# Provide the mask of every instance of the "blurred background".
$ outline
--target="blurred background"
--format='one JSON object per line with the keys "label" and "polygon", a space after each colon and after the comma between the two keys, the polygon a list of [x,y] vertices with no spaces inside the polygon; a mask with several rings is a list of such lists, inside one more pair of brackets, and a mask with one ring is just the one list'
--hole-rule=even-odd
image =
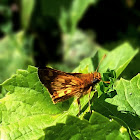
{"label": "blurred background", "polygon": [[[130,43],[133,48],[139,48],[140,44],[140,0],[119,0],[115,1],[109,0],[42,0],[38,1],[32,0],[1,0],[0,3],[0,83],[1,83],[15,73],[17,69],[27,69],[28,65],[32,65],[37,67],[50,65],[52,67],[63,71],[70,72],[77,66],[79,65],[80,61],[87,57],[92,57],[101,48],[111,51],[116,47],[126,41]],[[140,69],[140,52],[137,55],[121,75],[126,74],[125,78],[130,79],[138,73]]]}

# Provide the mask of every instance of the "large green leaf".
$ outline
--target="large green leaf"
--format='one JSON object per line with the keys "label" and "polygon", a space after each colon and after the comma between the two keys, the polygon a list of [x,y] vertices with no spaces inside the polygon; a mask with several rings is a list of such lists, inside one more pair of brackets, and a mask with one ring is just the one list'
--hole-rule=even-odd
{"label": "large green leaf", "polygon": [[[139,117],[140,115],[140,101],[139,103],[140,99],[140,74],[138,74],[138,75],[134,77],[134,78],[129,81],[125,80],[122,78],[121,78],[116,87],[117,95],[111,100],[112,99],[107,99],[108,102],[118,106],[118,110],[130,111],[131,112],[138,115]],[[123,105],[122,103],[123,101]]]}
{"label": "large green leaf", "polygon": [[43,129],[50,125],[52,125],[53,121],[59,116],[59,113],[63,111],[63,110],[60,105],[53,105],[49,95],[46,91],[41,84],[38,79],[37,73],[37,69],[29,66],[28,71],[22,70],[18,70],[16,75],[13,75],[9,80],[5,81],[2,85],[8,92],[4,98],[0,99],[0,114],[1,124],[0,128],[1,132],[1,139],[24,139],[22,138],[30,139],[34,139],[34,137],[38,138],[42,137],[43,133]]}
{"label": "large green leaf", "polygon": [[[135,136],[139,137],[140,127],[140,88],[140,74],[139,74],[133,78],[129,81],[122,79],[117,82],[115,89],[116,94],[112,94],[112,97],[108,97],[106,94],[102,94],[100,98],[94,98],[93,103],[93,109],[98,112],[108,117],[111,115],[114,119],[114,116],[120,119],[127,124],[127,125],[129,129],[137,131]],[[131,135],[133,135],[132,133]]]}
{"label": "large green leaf", "polygon": [[[43,129],[56,123],[57,122],[65,122],[66,116],[69,114],[77,115],[78,111],[78,107],[77,103],[73,102],[68,111],[69,105],[69,101],[71,104],[72,100],[67,101],[62,103],[59,103],[55,105],[53,104],[50,96],[45,87],[39,81],[36,68],[30,66],[27,71],[25,70],[18,70],[17,73],[3,83],[2,86],[8,93],[1,99],[0,100],[0,111],[1,127],[0,125],[1,137],[3,139],[22,139],[27,137],[27,139],[40,138],[44,135],[43,130]],[[82,108],[88,101],[88,97],[86,100],[82,102]]]}
{"label": "large green leaf", "polygon": [[46,132],[46,139],[50,140],[54,139],[55,140],[62,140],[66,139],[77,140],[99,140],[104,139],[109,140],[113,139],[118,140],[130,140],[129,135],[126,128],[120,125],[116,121],[112,120],[110,120],[99,114],[100,113],[93,112],[90,118],[89,122],[85,120],[81,120],[77,118],[72,116],[68,116],[65,124],[59,124],[59,122],[56,126],[48,127],[45,132]]}
{"label": "large green leaf", "polygon": [[[119,81],[115,89],[116,89],[117,94],[114,98],[110,99],[106,99],[105,101],[113,105],[117,106],[117,110],[123,113],[131,114],[132,116],[137,117],[139,116],[140,118],[140,74],[139,74],[133,78],[129,81],[122,79]],[[137,119],[137,121],[131,119],[131,120],[127,118],[125,118],[125,122],[126,120],[130,126],[132,126],[136,129],[140,129],[140,119]]]}

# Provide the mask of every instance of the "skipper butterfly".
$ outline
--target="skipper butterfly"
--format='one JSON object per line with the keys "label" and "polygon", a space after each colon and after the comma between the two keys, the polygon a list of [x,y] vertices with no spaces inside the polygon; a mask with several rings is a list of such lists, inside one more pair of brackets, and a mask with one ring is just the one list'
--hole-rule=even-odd
{"label": "skipper butterfly", "polygon": [[42,68],[38,68],[38,75],[40,80],[48,90],[52,99],[53,103],[61,102],[66,100],[73,96],[76,97],[79,108],[79,115],[81,110],[80,99],[81,97],[89,93],[89,108],[90,106],[90,94],[93,89],[95,85],[101,81],[101,74],[98,72],[97,71],[99,66],[101,62],[105,57],[105,55],[104,55],[97,68],[95,72],[91,73],[84,74],[82,73],[68,73],[53,69],[48,67]]}

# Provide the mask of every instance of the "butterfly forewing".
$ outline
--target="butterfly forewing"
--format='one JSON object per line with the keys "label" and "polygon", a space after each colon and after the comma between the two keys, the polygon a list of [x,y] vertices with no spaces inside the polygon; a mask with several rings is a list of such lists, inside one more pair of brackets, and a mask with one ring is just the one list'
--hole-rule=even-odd
{"label": "butterfly forewing", "polygon": [[44,68],[40,68],[38,69],[38,73],[40,80],[45,86],[49,91],[51,95],[53,102],[56,103],[60,101],[63,101],[73,96],[80,96],[83,91],[84,87],[84,85],[83,81],[79,78],[78,78],[81,74],[82,73],[70,74],[72,73],[67,73],[53,69],[46,67]]}

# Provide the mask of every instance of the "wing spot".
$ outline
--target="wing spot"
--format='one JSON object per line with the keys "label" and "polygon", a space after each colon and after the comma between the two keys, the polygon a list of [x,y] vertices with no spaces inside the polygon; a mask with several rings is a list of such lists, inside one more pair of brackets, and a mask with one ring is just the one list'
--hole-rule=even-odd
{"label": "wing spot", "polygon": [[58,82],[65,83],[65,79],[60,78],[59,77]]}
{"label": "wing spot", "polygon": [[72,85],[77,85],[77,81],[75,80],[73,80],[69,83]]}
{"label": "wing spot", "polygon": [[71,89],[65,91],[67,91],[67,94],[71,93]]}
{"label": "wing spot", "polygon": [[64,91],[59,91],[61,92],[56,92],[58,93],[58,97],[61,97],[65,95]]}
{"label": "wing spot", "polygon": [[65,85],[66,88],[69,87],[73,86],[71,85]]}

